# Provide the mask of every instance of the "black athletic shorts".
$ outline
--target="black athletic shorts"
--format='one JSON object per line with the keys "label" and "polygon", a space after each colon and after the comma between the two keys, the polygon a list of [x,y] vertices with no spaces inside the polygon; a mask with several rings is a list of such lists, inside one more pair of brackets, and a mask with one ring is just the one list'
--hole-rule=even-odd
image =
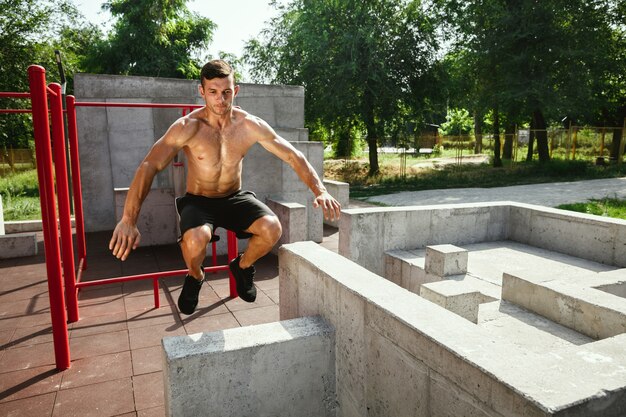
{"label": "black athletic shorts", "polygon": [[248,238],[253,235],[244,231],[257,219],[267,215],[276,216],[265,204],[258,200],[253,192],[240,190],[228,196],[215,198],[196,195],[188,193],[176,199],[176,206],[180,221],[181,236],[179,242],[186,231],[192,228],[208,224],[212,234],[219,227],[235,232],[238,238]]}

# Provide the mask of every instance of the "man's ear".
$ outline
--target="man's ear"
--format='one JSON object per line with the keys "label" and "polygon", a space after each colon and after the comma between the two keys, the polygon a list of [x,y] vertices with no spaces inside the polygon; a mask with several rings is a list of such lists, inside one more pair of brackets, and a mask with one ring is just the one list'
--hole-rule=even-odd
{"label": "man's ear", "polygon": [[204,90],[202,84],[199,84],[198,87],[198,91],[201,96],[204,97]]}
{"label": "man's ear", "polygon": [[234,97],[236,97],[238,93],[239,89],[239,85],[235,85],[234,90],[233,98]]}

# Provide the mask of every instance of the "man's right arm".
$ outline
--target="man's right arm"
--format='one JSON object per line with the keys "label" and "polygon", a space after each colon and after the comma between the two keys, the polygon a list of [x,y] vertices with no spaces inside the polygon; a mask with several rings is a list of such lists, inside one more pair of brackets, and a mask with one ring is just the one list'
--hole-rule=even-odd
{"label": "man's right arm", "polygon": [[141,236],[136,226],[141,206],[149,191],[156,174],[165,168],[184,145],[189,135],[189,119],[180,119],[169,128],[165,135],[155,143],[137,169],[128,191],[124,207],[122,218],[116,226],[109,244],[109,248],[117,259],[125,260],[131,251],[138,247]]}

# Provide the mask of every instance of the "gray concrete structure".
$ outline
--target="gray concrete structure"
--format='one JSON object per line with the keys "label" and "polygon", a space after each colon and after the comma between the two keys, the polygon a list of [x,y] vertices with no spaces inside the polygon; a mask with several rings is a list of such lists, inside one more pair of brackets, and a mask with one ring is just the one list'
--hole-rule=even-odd
{"label": "gray concrete structure", "polygon": [[[112,230],[116,222],[114,189],[128,187],[138,165],[153,144],[181,114],[181,109],[107,108],[78,107],[77,112],[86,231]],[[295,86],[273,86],[242,84],[236,103],[247,111],[265,119],[277,132],[305,154],[319,175],[323,176],[323,148],[321,143],[308,141],[308,131],[304,127],[304,88]],[[74,82],[77,101],[174,103],[203,104],[197,88],[198,81],[143,77],[82,74],[76,74]],[[299,180],[291,168],[256,144],[245,157],[243,171],[243,188],[253,190],[261,200],[271,199],[302,204],[307,210],[307,238],[318,242],[322,240],[322,211],[312,209],[313,194]],[[152,189],[169,190],[174,188],[172,168],[170,167],[157,175]],[[224,238],[217,247],[220,253],[227,251]],[[139,230],[147,236],[152,230]],[[175,215],[170,222],[175,225],[177,221]],[[181,151],[180,160],[185,161]]]}
{"label": "gray concrete structure", "polygon": [[340,220],[339,253],[381,276],[385,268],[385,251],[424,248],[430,245],[446,244],[459,245],[482,242],[509,240],[590,260],[620,267],[626,267],[626,221],[513,202],[457,204],[434,206],[346,209]]}
{"label": "gray concrete structure", "polygon": [[[338,416],[507,416],[623,416],[626,412],[626,332],[596,340],[558,323],[528,311],[510,301],[487,302],[478,323],[473,323],[460,315],[407,290],[338,255],[310,242],[301,242],[283,246],[280,252],[280,279],[281,319],[319,314],[336,328],[336,360]],[[626,270],[615,269],[600,273],[609,275],[599,282],[611,288],[622,288]],[[575,312],[592,322],[603,321],[605,316],[598,316],[597,311],[590,314]],[[569,275],[558,278],[561,288],[567,287]],[[534,299],[517,287],[512,293]],[[616,302],[617,296],[605,298],[604,305]],[[550,280],[538,281],[553,287]],[[572,313],[579,307],[572,304]]]}
{"label": "gray concrete structure", "polygon": [[335,379],[334,330],[318,316],[194,335],[164,338],[162,342],[166,411],[167,417],[195,417],[199,416],[242,417],[278,416],[285,417],[335,417]]}
{"label": "gray concrete structure", "polygon": [[6,259],[36,255],[38,250],[37,247],[37,237],[36,233],[17,233],[13,234],[0,235],[0,259]]}
{"label": "gray concrete structure", "polygon": [[[333,196],[341,205],[343,209],[347,208],[349,203],[349,184],[344,182],[337,181],[331,180],[324,180],[324,184],[329,194]],[[339,221],[337,220],[324,219],[324,224],[334,227],[339,227]]]}
{"label": "gray concrete structure", "polygon": [[37,242],[36,233],[10,233],[14,231],[9,230],[9,234],[5,234],[5,225],[3,211],[2,198],[0,195],[0,259],[7,259],[28,256],[32,256],[37,254]]}
{"label": "gray concrete structure", "polygon": [[309,241],[284,245],[279,249],[280,319],[285,320],[319,315],[335,329],[336,416],[473,416],[496,417],[549,416],[614,417],[626,415],[626,241],[626,221],[604,218],[518,203],[471,204],[396,208],[345,209],[340,224],[339,255]]}

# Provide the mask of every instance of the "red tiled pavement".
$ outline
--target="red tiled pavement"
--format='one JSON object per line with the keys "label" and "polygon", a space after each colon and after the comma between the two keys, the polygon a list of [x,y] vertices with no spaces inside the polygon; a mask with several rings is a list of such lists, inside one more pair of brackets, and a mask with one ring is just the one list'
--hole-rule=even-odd
{"label": "red tiled pavement", "polygon": [[[161,308],[154,310],[151,280],[86,288],[80,293],[79,302],[81,320],[68,325],[72,361],[70,369],[60,372],[55,369],[43,247],[40,236],[39,256],[0,261],[0,416],[23,417],[113,417],[161,417],[165,416],[160,342],[163,336],[191,334],[275,321],[278,320],[278,279],[277,256],[268,255],[257,263],[257,277],[258,297],[256,303],[246,303],[239,299],[230,299],[227,274],[223,272],[208,276],[208,284],[202,288],[198,310],[192,315],[186,316],[179,313],[175,305],[184,277],[174,277],[160,280],[160,294]],[[90,280],[132,274],[184,268],[179,248],[175,245],[138,249],[123,264],[108,253],[109,233],[94,233],[87,236],[88,266],[82,280]],[[338,242],[336,229],[326,228],[322,245],[336,252]]]}

